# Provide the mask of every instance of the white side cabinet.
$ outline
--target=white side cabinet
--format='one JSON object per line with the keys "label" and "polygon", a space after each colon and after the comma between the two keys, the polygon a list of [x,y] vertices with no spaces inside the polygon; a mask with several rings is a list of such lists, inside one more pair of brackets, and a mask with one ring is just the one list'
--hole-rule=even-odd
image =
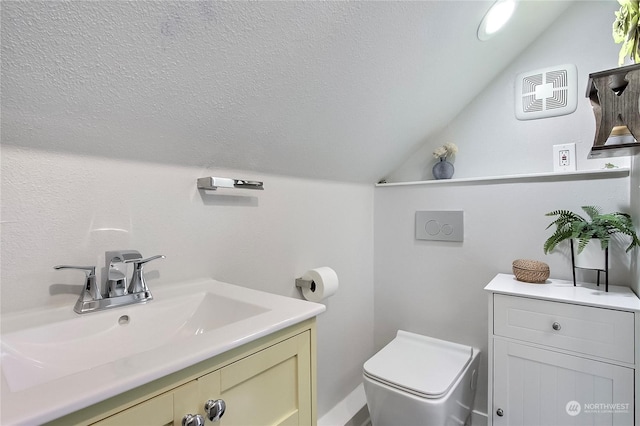
{"label": "white side cabinet", "polygon": [[488,424],[499,426],[536,425],[640,425],[640,351],[638,347],[640,324],[640,299],[627,287],[609,286],[609,292],[604,292],[604,288],[586,284],[574,287],[572,281],[548,280],[546,284],[530,284],[517,281],[513,275],[499,274],[485,288],[489,293],[489,363]]}

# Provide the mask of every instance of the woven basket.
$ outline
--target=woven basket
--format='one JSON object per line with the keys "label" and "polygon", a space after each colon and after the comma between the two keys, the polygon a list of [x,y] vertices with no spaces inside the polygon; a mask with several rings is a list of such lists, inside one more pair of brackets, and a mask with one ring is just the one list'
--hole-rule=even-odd
{"label": "woven basket", "polygon": [[517,280],[530,283],[545,283],[549,277],[550,273],[549,267],[546,263],[533,260],[519,259],[512,262],[512,270]]}

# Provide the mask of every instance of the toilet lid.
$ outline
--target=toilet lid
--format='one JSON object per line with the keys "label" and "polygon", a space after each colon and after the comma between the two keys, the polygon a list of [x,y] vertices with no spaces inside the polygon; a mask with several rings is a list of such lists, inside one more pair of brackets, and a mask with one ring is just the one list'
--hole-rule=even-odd
{"label": "toilet lid", "polygon": [[371,378],[426,398],[437,398],[447,393],[467,366],[471,362],[473,351],[471,347],[399,330],[395,339],[364,363],[364,373]]}

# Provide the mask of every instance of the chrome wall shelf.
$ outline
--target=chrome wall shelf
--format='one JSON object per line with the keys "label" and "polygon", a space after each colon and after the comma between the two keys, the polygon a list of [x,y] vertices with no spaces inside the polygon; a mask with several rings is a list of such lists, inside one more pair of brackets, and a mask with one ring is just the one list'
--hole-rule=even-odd
{"label": "chrome wall shelf", "polygon": [[264,188],[263,182],[247,180],[216,177],[203,177],[197,179],[197,188],[207,190],[216,190],[219,188],[247,189],[256,190],[263,190]]}

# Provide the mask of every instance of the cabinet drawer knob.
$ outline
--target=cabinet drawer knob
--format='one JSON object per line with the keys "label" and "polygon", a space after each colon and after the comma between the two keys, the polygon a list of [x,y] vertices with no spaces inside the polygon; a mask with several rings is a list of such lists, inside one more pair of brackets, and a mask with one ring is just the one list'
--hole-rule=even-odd
{"label": "cabinet drawer knob", "polygon": [[197,414],[197,415],[188,414],[183,417],[182,422],[182,426],[204,426],[205,424],[205,420],[201,415]]}
{"label": "cabinet drawer knob", "polygon": [[207,415],[210,421],[214,422],[219,421],[224,414],[226,409],[226,403],[221,398],[216,400],[208,400],[205,404],[204,408]]}
{"label": "cabinet drawer knob", "polygon": [[561,329],[561,327],[560,323],[556,322],[555,321],[552,325],[553,330],[556,330],[557,331]]}
{"label": "cabinet drawer knob", "polygon": [[504,411],[500,408],[498,408],[496,412],[496,414],[500,417],[504,416]]}

